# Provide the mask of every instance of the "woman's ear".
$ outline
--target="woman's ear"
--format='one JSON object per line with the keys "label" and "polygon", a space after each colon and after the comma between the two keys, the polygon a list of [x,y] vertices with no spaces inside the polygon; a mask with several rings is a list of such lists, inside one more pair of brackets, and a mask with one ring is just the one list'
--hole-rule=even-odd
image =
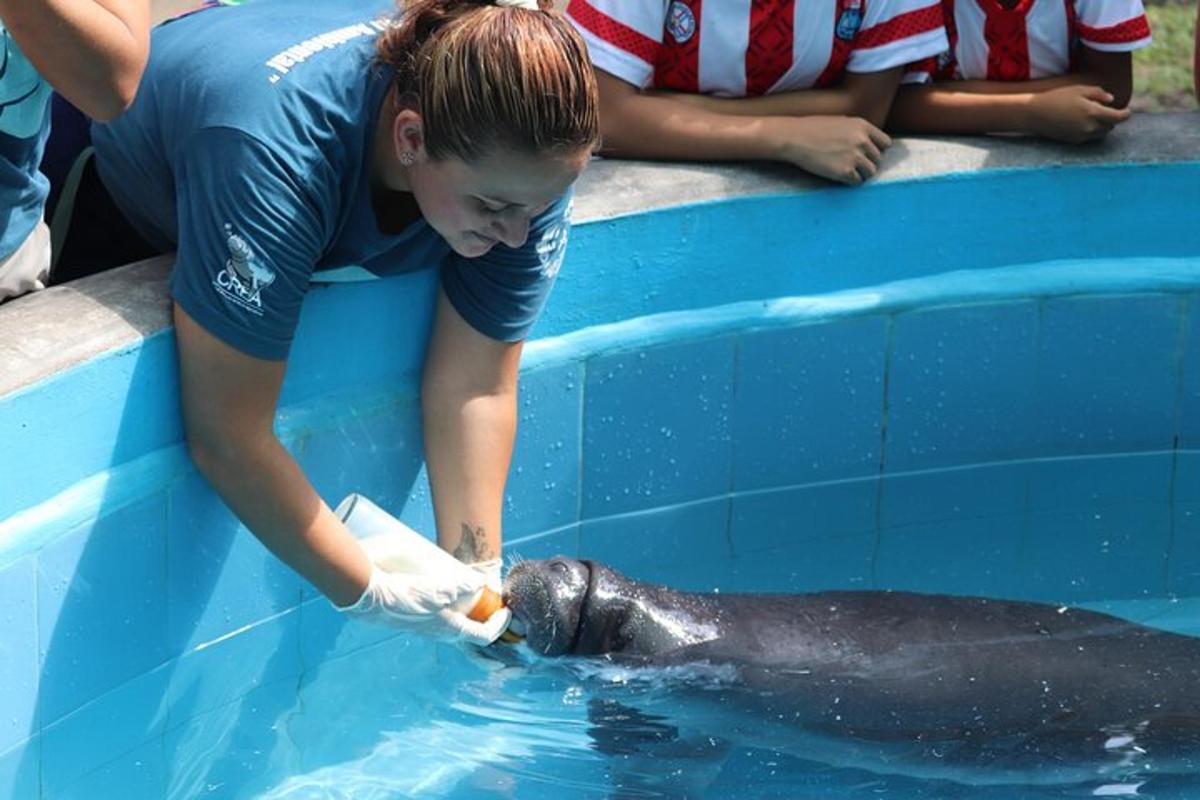
{"label": "woman's ear", "polygon": [[424,157],[424,143],[423,122],[419,112],[409,108],[402,108],[397,114],[393,123],[393,141],[397,156],[402,164],[409,166]]}

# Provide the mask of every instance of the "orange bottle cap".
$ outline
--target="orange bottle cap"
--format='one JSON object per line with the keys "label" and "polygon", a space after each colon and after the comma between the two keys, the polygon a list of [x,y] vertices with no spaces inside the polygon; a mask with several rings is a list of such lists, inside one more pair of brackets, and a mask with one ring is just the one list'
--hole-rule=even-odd
{"label": "orange bottle cap", "polygon": [[[478,622],[485,622],[497,611],[504,607],[500,594],[485,586],[479,600],[467,615],[471,619]],[[499,640],[510,644],[519,643],[525,638],[507,629],[500,635]]]}

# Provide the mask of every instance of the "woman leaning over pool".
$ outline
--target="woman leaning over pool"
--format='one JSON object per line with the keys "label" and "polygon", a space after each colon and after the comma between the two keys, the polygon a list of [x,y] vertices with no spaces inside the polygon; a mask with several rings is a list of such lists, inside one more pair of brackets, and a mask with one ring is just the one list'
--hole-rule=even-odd
{"label": "woman leaning over pool", "polygon": [[[501,6],[463,0],[418,0],[392,20],[384,7],[361,0],[261,0],[237,7],[210,7],[164,25],[153,34],[151,62],[138,101],[120,121],[93,129],[98,178],[125,219],[153,250],[178,250],[171,282],[185,426],[192,459],[249,530],[342,609],[421,632],[485,643],[499,636],[506,611],[478,624],[447,607],[499,574],[502,497],[515,434],[517,366],[523,339],[543,305],[563,254],[570,189],[597,143],[596,89],[584,46],[569,24],[552,10],[519,0]],[[305,291],[321,271],[353,265],[380,276],[440,264],[435,320],[422,381],[423,429],[440,546],[479,568],[480,580],[469,586],[415,586],[379,570],[316,492],[272,430],[290,345]]]}

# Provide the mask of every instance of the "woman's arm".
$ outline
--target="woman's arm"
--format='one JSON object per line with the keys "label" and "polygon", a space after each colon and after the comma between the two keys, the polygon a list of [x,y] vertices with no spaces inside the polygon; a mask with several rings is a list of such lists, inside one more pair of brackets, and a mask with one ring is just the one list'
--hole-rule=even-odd
{"label": "woman's arm", "polygon": [[467,564],[500,558],[503,497],[516,430],[517,376],[522,343],[496,342],[473,329],[458,313],[440,288],[434,329],[427,352],[422,389],[422,401],[426,459],[433,496],[439,544]]}
{"label": "woman's arm", "polygon": [[257,359],[235,350],[201,328],[178,304],[174,310],[184,420],[190,454],[198,469],[239,518],[277,556],[311,582],[337,606],[348,606],[360,599],[371,575],[371,564],[361,547],[317,494],[297,464],[273,433],[273,420],[287,362]]}
{"label": "woman's arm", "polygon": [[706,161],[725,160],[775,160],[789,162],[820,176],[850,184],[858,184],[876,172],[882,151],[891,143],[887,135],[862,118],[847,116],[755,116],[721,113],[675,96],[641,92],[634,86],[597,69],[604,154],[620,157]]}
{"label": "woman's arm", "polygon": [[1131,55],[1127,52],[1102,52],[1083,48],[1081,71],[1052,78],[1018,82],[976,80],[939,82],[922,86],[902,86],[898,92],[888,122],[888,128],[894,132],[963,134],[984,133],[1025,133],[1068,142],[1081,142],[1100,138],[1131,115],[1126,108],[1132,91]]}
{"label": "woman's arm", "polygon": [[23,52],[52,87],[87,115],[99,121],[108,121],[120,115],[133,102],[149,53],[149,0],[0,0],[0,18]]}

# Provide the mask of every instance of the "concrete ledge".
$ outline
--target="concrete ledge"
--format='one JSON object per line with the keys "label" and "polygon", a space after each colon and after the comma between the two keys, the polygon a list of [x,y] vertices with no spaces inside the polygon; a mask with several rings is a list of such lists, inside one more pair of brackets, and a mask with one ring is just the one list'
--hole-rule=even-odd
{"label": "concrete ledge", "polygon": [[[171,258],[161,256],[0,305],[0,398],[106,352],[129,347],[170,326],[167,284]],[[900,138],[887,152],[876,184],[996,170],[1200,161],[1200,113],[1140,114],[1096,146],[1072,147],[1015,138]],[[830,184],[782,165],[710,165],[596,160],[580,180],[574,216],[578,225],[655,209],[746,196],[801,193],[831,188]],[[836,192],[869,191],[836,188]]]}
{"label": "concrete ledge", "polygon": [[[1200,113],[1138,114],[1102,142],[1083,146],[1071,146],[1017,137],[914,137],[897,139],[886,152],[875,184],[935,177],[950,174],[995,170],[1114,164],[1159,163],[1200,160]],[[710,201],[737,196],[806,192],[831,188],[831,184],[784,165],[760,164],[707,165],[596,160],[581,179],[575,209],[575,220],[583,222],[674,205]]]}

